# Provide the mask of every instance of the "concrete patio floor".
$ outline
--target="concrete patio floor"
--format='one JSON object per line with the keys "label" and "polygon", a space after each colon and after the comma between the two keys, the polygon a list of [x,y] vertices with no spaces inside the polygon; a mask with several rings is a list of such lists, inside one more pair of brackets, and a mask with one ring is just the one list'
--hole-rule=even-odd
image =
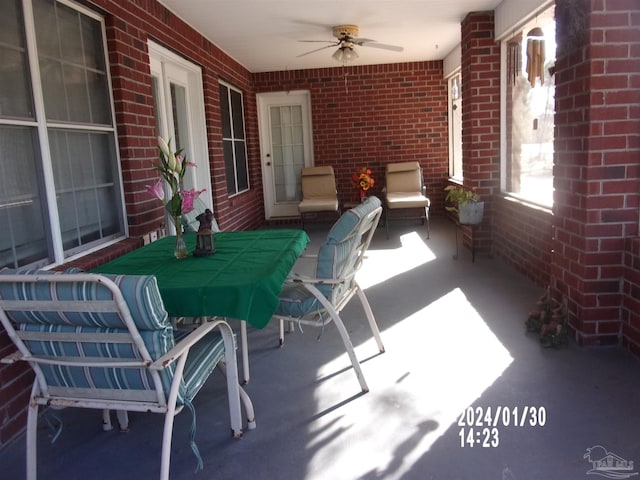
{"label": "concrete patio floor", "polygon": [[[617,348],[581,348],[572,343],[566,348],[544,349],[535,336],[524,333],[524,320],[543,290],[495,259],[480,254],[472,264],[470,251],[462,249],[455,261],[454,225],[442,219],[433,219],[430,240],[426,240],[424,227],[408,222],[394,222],[389,240],[382,227],[377,231],[359,279],[375,313],[387,352],[379,355],[357,298],[342,312],[371,391],[363,395],[333,324],[320,331],[309,327],[288,335],[283,349],[277,348],[277,325],[249,332],[251,382],[245,387],[256,409],[257,427],[238,440],[231,439],[222,374],[214,374],[196,398],[197,442],[204,461],[204,470],[194,475],[196,463],[187,440],[191,414],[185,411],[175,418],[171,464],[171,479],[293,479],[540,480],[593,478],[593,462],[608,452],[635,465],[628,474],[640,473],[640,360]],[[102,432],[99,412],[68,409],[60,412],[65,427],[54,444],[44,421],[40,422],[38,449],[38,478],[50,480],[89,479],[152,479],[158,477],[163,418],[159,415],[131,413],[130,432]],[[24,479],[25,446],[24,435],[0,452],[0,479]],[[325,235],[327,225],[308,225],[314,246]],[[474,423],[473,437],[468,437],[469,426],[459,420],[464,411]],[[598,446],[591,457],[585,458],[587,449]],[[532,419],[544,425],[531,426]]]}

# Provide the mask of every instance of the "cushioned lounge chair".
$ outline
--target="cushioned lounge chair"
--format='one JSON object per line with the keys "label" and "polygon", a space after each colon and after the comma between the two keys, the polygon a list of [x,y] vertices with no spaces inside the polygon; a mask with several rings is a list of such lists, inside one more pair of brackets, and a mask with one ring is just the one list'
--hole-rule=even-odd
{"label": "cushioned lounge chair", "polygon": [[337,192],[334,172],[333,167],[327,166],[302,168],[301,177],[302,200],[298,206],[299,212],[301,217],[302,227],[304,229],[305,216],[323,212],[333,212],[340,216],[340,205]]}
{"label": "cushioned lounge chair", "polygon": [[387,238],[389,237],[389,224],[392,214],[402,209],[413,209],[422,212],[419,217],[427,227],[427,239],[430,235],[429,222],[429,216],[430,200],[426,195],[426,190],[424,184],[422,170],[418,162],[403,162],[387,164],[385,168],[385,187],[384,191],[385,209],[385,223]]}

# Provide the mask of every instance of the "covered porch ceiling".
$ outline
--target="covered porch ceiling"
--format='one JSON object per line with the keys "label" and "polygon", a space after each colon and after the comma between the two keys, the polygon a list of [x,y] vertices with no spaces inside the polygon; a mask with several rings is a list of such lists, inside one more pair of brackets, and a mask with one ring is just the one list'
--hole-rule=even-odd
{"label": "covered porch ceiling", "polygon": [[[440,60],[446,57],[460,42],[460,23],[469,12],[494,10],[501,0],[353,0],[345,1],[323,0],[161,0],[162,3],[252,73],[274,71],[335,67],[341,64],[331,57],[337,48],[330,43],[338,41],[332,34],[332,26],[351,24],[359,27],[357,38],[373,40],[380,44],[402,47],[400,51],[368,45],[356,46],[359,57],[348,65],[365,65]],[[313,50],[319,51],[302,55]]]}

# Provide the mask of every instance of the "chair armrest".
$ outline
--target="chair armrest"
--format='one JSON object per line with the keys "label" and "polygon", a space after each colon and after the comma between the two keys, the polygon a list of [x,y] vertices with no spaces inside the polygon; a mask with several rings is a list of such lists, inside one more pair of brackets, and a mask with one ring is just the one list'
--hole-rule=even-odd
{"label": "chair armrest", "polygon": [[295,273],[287,277],[286,281],[289,283],[315,284],[324,284],[331,285],[340,284],[346,282],[348,278],[347,277],[343,277],[335,279],[323,279],[311,277],[304,275]]}
{"label": "chair armrest", "polygon": [[209,333],[213,329],[222,325],[226,325],[231,330],[230,326],[223,320],[215,320],[217,321],[206,322],[191,332],[188,336],[184,338],[170,350],[151,364],[150,367],[153,370],[162,370],[188,352],[191,347]]}

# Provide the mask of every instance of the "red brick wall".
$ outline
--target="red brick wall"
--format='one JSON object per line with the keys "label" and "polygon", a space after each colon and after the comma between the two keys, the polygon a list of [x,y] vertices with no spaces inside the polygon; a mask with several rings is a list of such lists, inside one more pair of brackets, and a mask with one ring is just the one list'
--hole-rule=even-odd
{"label": "red brick wall", "polygon": [[[555,232],[551,270],[552,285],[556,296],[568,298],[571,324],[580,343],[596,344],[619,343],[623,331],[622,318],[623,306],[632,305],[636,301],[623,294],[622,285],[631,288],[637,275],[637,265],[633,253],[624,251],[629,239],[638,235],[638,215],[640,184],[640,7],[636,0],[591,0],[584,3],[556,0],[557,31],[565,34],[559,36],[556,81],[556,126],[554,184],[555,188],[554,222]],[[625,341],[638,349],[638,337],[631,334],[640,327],[637,317],[628,316]]]}
{"label": "red brick wall", "polygon": [[622,308],[623,338],[623,345],[635,354],[640,356],[640,238],[637,237],[628,239],[626,249],[624,266],[625,270],[623,288],[624,299]]}
{"label": "red brick wall", "polygon": [[378,196],[384,184],[384,165],[390,162],[419,161],[423,168],[427,193],[431,197],[435,210],[442,210],[444,183],[448,174],[447,84],[442,76],[442,61],[413,63],[261,73],[253,75],[256,93],[291,90],[309,90],[311,97],[314,155],[315,165],[332,165],[335,171],[338,189],[343,199],[358,197],[351,178],[358,168],[366,166],[372,169],[376,184],[372,192]]}
{"label": "red brick wall", "polygon": [[[131,236],[140,236],[159,228],[163,222],[164,214],[157,201],[149,196],[144,187],[158,176],[152,167],[157,161],[156,139],[147,40],[151,38],[202,67],[209,150],[215,213],[222,228],[231,230],[253,228],[261,224],[262,191],[258,159],[255,98],[249,72],[223,53],[194,30],[157,2],[153,1],[142,2],[130,0],[92,0],[88,2],[101,8],[106,20],[109,57],[113,86],[128,222]],[[243,90],[245,99],[249,161],[252,166],[250,173],[251,191],[231,198],[227,195],[223,157],[218,85],[220,78]]]}
{"label": "red brick wall", "polygon": [[464,185],[469,188],[475,188],[484,203],[484,219],[481,225],[472,231],[468,229],[468,235],[474,235],[473,243],[478,251],[491,251],[492,220],[493,212],[493,196],[499,192],[500,184],[500,48],[494,37],[494,12],[476,12],[468,15],[461,24],[462,49],[462,148]]}
{"label": "red brick wall", "polygon": [[525,205],[508,197],[494,196],[494,208],[492,221],[493,229],[493,252],[504,259],[517,270],[540,286],[547,286],[549,282],[549,267],[551,260],[552,238],[552,215],[546,210]]}

